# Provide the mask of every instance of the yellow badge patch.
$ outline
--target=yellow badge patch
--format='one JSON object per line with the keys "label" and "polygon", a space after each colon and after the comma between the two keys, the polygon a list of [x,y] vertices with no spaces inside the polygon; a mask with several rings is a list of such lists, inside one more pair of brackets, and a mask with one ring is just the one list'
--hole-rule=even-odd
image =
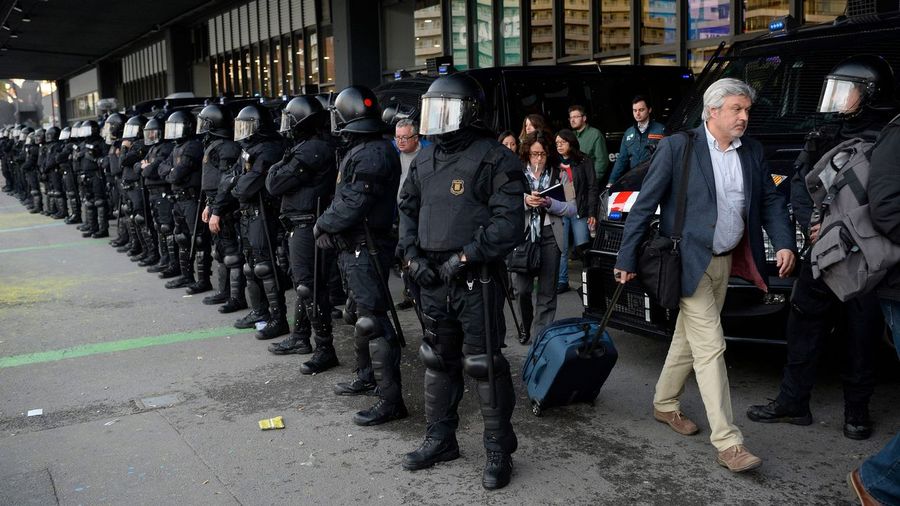
{"label": "yellow badge patch", "polygon": [[461,195],[465,192],[464,185],[464,181],[460,179],[456,179],[451,182],[450,193],[454,195]]}

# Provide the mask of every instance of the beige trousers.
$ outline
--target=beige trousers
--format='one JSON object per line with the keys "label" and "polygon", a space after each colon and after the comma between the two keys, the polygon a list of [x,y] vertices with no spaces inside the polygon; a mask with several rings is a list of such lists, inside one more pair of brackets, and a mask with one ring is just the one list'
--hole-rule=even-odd
{"label": "beige trousers", "polygon": [[712,258],[693,295],[681,298],[674,334],[667,357],[657,384],[654,399],[654,407],[661,412],[680,411],[679,398],[683,392],[686,380],[693,369],[706,411],[710,429],[710,440],[719,452],[744,441],[740,431],[734,424],[724,353],[726,348],[720,315],[724,302],[731,269],[732,256],[728,255]]}

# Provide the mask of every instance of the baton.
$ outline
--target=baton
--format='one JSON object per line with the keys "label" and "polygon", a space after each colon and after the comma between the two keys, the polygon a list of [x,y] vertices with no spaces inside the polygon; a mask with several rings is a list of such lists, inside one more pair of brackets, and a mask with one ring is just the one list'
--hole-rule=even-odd
{"label": "baton", "polygon": [[389,304],[389,308],[401,347],[406,347],[406,343],[392,297],[387,284],[387,279],[384,274],[382,267],[378,258],[379,253],[376,247],[369,228],[367,218],[363,223],[367,248],[379,279],[379,284]]}
{"label": "baton", "polygon": [[495,375],[494,370],[494,358],[491,311],[490,305],[491,297],[489,285],[491,278],[488,264],[484,263],[481,268],[481,272],[480,281],[482,285],[482,303],[484,310],[485,342],[485,346],[487,359],[488,381],[490,385],[489,396],[489,403],[492,409],[496,409]]}
{"label": "baton", "polygon": [[525,344],[527,341],[525,331],[518,317],[516,312],[512,295],[509,290],[508,279],[508,275],[502,275],[502,273],[498,273],[498,277],[502,286],[506,300],[510,309],[518,334],[518,339],[520,343]]}
{"label": "baton", "polygon": [[268,227],[268,223],[265,208],[263,194],[262,190],[258,191],[260,210],[260,217],[262,218],[264,229],[264,233],[270,258],[275,276],[274,276],[276,288],[279,293],[282,292],[280,280],[280,273],[277,267],[276,258],[274,252],[273,246]]}
{"label": "baton", "polygon": [[195,244],[196,242],[196,237],[198,232],[201,214],[202,213],[201,202],[203,202],[203,194],[202,189],[198,194],[197,212],[196,213],[194,225],[191,236],[191,240],[190,251],[189,257],[192,265],[194,261],[194,255],[196,252]]}
{"label": "baton", "polygon": [[[321,309],[318,305],[318,292],[319,264],[319,248],[314,245],[313,272],[313,299],[312,303],[313,307],[312,315],[308,315],[309,319],[314,323],[319,323],[319,318],[321,315]],[[321,209],[321,197],[317,197],[316,202],[316,220],[319,217]]]}

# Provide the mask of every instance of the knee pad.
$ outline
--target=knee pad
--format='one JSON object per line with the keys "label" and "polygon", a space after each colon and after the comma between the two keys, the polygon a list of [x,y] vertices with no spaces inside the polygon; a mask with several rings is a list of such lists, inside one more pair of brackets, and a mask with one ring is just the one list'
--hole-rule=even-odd
{"label": "knee pad", "polygon": [[87,200],[84,200],[84,204],[85,208],[90,209],[94,209],[95,205],[93,200],[89,199],[85,199]]}
{"label": "knee pad", "polygon": [[105,207],[106,203],[105,199],[95,199],[94,201],[94,205],[97,207]]}
{"label": "knee pad", "polygon": [[238,255],[226,255],[223,262],[225,266],[230,269],[234,269],[242,266],[243,262],[241,257]]}
{"label": "knee pad", "polygon": [[186,249],[190,247],[190,236],[180,232],[175,234],[175,240],[178,245]]}
{"label": "knee pad", "polygon": [[172,233],[172,228],[171,224],[161,223],[159,225],[159,232],[165,235],[168,235]]}
{"label": "knee pad", "polygon": [[439,371],[446,371],[446,366],[441,356],[437,354],[433,348],[428,343],[423,342],[420,347],[418,354],[420,360],[427,369]]}
{"label": "knee pad", "polygon": [[[478,355],[469,355],[464,359],[463,366],[466,373],[473,378],[480,381],[488,381],[488,355],[484,354]],[[508,362],[499,351],[494,353],[493,358],[495,378],[508,375],[510,371]]]}
{"label": "knee pad", "polygon": [[242,269],[244,274],[247,279],[253,279],[254,277],[253,275],[254,271],[249,262],[245,263],[244,262]]}
{"label": "knee pad", "polygon": [[354,333],[355,337],[367,340],[371,340],[379,337],[378,326],[377,322],[371,318],[363,316],[358,318],[354,326]]}
{"label": "knee pad", "polygon": [[[205,248],[204,247],[206,243],[206,238],[202,231],[197,231],[197,234],[195,238],[195,246],[199,249]],[[198,224],[199,228],[200,224]]]}
{"label": "knee pad", "polygon": [[144,225],[146,221],[143,215],[141,214],[136,214],[134,217],[134,221],[136,225],[140,227],[144,226]]}
{"label": "knee pad", "polygon": [[38,190],[31,190],[31,192],[30,192],[33,197],[36,197],[41,195],[41,192]]}
{"label": "knee pad", "polygon": [[299,299],[308,300],[312,298],[312,290],[306,285],[301,284],[297,286],[296,291]]}
{"label": "knee pad", "polygon": [[213,248],[211,251],[211,255],[213,259],[220,263],[222,263],[222,261],[221,257],[217,248]]}
{"label": "knee pad", "polygon": [[76,193],[73,191],[67,191],[66,194],[67,197],[71,199],[77,198],[76,197]]}
{"label": "knee pad", "polygon": [[271,262],[267,261],[257,263],[254,267],[253,272],[256,277],[262,279],[266,279],[274,277],[275,273],[272,267]]}

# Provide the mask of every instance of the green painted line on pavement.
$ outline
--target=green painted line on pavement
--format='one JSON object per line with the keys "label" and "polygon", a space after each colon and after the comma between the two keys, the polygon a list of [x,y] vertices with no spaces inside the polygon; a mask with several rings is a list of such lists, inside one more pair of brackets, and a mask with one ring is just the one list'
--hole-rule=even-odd
{"label": "green painted line on pavement", "polygon": [[59,222],[56,223],[50,223],[19,227],[9,228],[0,228],[0,233],[16,232],[36,229],[52,227],[63,226],[66,224]]}
{"label": "green painted line on pavement", "polygon": [[233,327],[216,328],[127,339],[115,341],[80,345],[62,349],[43,352],[29,353],[4,357],[0,357],[0,369],[32,364],[57,361],[72,358],[137,349],[168,344],[250,333],[253,329],[247,330],[237,329]]}
{"label": "green painted line on pavement", "polygon": [[15,253],[39,250],[67,248],[81,246],[99,246],[105,244],[103,241],[95,240],[83,240],[74,242],[52,244],[37,246],[31,246],[15,248],[0,249],[0,254]]}

